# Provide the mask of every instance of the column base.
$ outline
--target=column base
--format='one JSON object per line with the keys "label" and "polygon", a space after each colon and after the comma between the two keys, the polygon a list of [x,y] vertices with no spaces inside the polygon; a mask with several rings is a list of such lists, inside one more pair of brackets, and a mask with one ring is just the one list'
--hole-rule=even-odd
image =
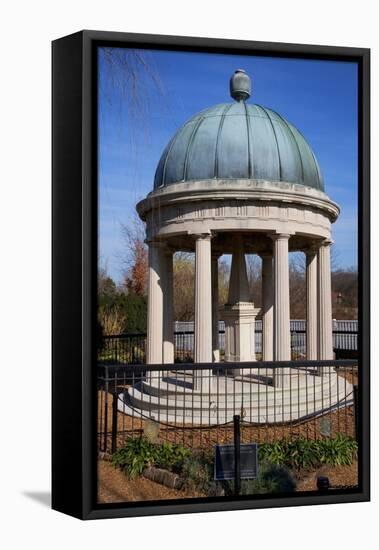
{"label": "column base", "polygon": [[[260,310],[254,307],[253,302],[239,302],[235,304],[226,304],[223,309],[221,314],[225,324],[225,362],[233,362],[238,363],[256,361],[255,348],[255,319]],[[250,373],[250,369],[232,369],[231,371],[235,376],[239,376]]]}

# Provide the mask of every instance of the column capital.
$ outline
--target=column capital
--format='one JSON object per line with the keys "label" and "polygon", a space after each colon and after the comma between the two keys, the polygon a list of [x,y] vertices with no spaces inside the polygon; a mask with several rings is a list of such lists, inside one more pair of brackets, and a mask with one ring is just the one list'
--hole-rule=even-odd
{"label": "column capital", "polygon": [[331,239],[328,238],[323,240],[314,242],[305,248],[304,247],[303,251],[306,255],[307,256],[312,256],[316,254],[317,254],[321,247],[325,247],[330,246],[335,242]]}
{"label": "column capital", "polygon": [[330,246],[335,243],[334,242],[331,238],[327,238],[320,242],[319,247],[325,247]]}
{"label": "column capital", "polygon": [[189,231],[188,234],[194,238],[196,240],[208,240],[210,241],[214,236],[211,231],[198,232],[194,231]]}
{"label": "column capital", "polygon": [[304,249],[303,251],[307,257],[311,257],[317,254],[319,248],[319,244],[313,243],[312,244],[305,248]]}
{"label": "column capital", "polygon": [[149,239],[145,239],[145,244],[149,247],[154,247],[162,250],[163,253],[167,255],[173,254],[175,251],[175,249],[169,245],[166,241],[153,239],[147,240]]}
{"label": "column capital", "polygon": [[280,240],[289,240],[289,238],[293,235],[289,233],[274,233],[272,234],[268,234],[268,235],[273,241]]}
{"label": "column capital", "polygon": [[158,247],[162,248],[166,246],[166,243],[163,241],[155,239],[145,239],[144,242],[147,246],[152,247]]}

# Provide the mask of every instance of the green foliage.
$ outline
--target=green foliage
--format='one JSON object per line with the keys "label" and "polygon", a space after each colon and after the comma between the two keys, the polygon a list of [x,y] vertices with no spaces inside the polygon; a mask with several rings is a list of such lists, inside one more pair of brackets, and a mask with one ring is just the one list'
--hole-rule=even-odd
{"label": "green foliage", "polygon": [[172,471],[178,472],[181,470],[183,462],[190,456],[190,451],[183,446],[179,444],[172,444],[167,442],[163,442],[158,448],[157,458],[155,464],[158,467]]}
{"label": "green foliage", "polygon": [[[260,464],[257,478],[250,480],[241,480],[241,495],[267,494],[292,492],[296,489],[296,484],[290,471],[287,467],[264,462]],[[227,496],[234,495],[234,481],[229,481],[227,482],[223,482],[222,485]]]}
{"label": "green foliage", "polygon": [[322,440],[322,445],[319,446],[318,454],[320,462],[323,463],[337,466],[342,465],[350,465],[357,456],[358,447],[357,442],[353,438],[345,436],[342,434],[338,434],[334,439],[328,439]]}
{"label": "green foliage", "polygon": [[181,445],[172,444],[167,442],[160,444],[155,444],[142,437],[139,438],[132,438],[128,440],[123,447],[113,454],[112,461],[113,465],[122,469],[130,478],[134,478],[142,474],[143,470],[150,466],[155,466],[175,471],[180,469],[180,466],[190,452]]}
{"label": "green foliage", "polygon": [[110,306],[114,305],[116,299],[118,294],[116,285],[112,278],[108,276],[103,273],[99,273],[98,282],[98,304],[101,306]]}
{"label": "green foliage", "polygon": [[120,294],[118,300],[119,305],[126,317],[126,330],[129,332],[146,332],[147,328],[147,298],[144,296],[140,296],[132,294]]}
{"label": "green foliage", "polygon": [[284,464],[286,460],[286,440],[279,440],[272,443],[268,443],[260,444],[258,448],[258,455],[260,461],[267,461],[273,464],[279,465],[280,464]]}
{"label": "green foliage", "polygon": [[103,328],[99,320],[97,320],[96,329],[96,338],[97,348],[99,352],[103,349],[104,342],[103,341],[103,336],[104,336],[103,332]]}
{"label": "green foliage", "polygon": [[99,319],[103,326],[104,336],[108,335],[106,331],[108,327],[104,326],[103,318],[105,314],[116,313],[119,318],[123,320],[120,324],[120,333],[125,331],[130,332],[146,332],[147,322],[147,300],[146,296],[135,294],[129,290],[128,292],[121,288],[117,288],[115,282],[107,275],[105,270],[100,270],[98,277],[98,307]]}
{"label": "green foliage", "polygon": [[190,491],[195,491],[202,492],[206,494],[210,491],[213,485],[213,472],[214,466],[213,457],[211,454],[201,453],[194,453],[186,458],[183,462],[181,470],[181,476],[183,483],[183,488]]}
{"label": "green foliage", "polygon": [[[259,472],[256,480],[241,480],[241,494],[246,495],[290,492],[295,490],[296,485],[292,475],[290,469],[310,469],[325,464],[333,466],[340,465],[350,465],[356,456],[358,450],[356,441],[352,438],[339,433],[334,439],[307,440],[302,437],[292,440],[288,439],[259,445]],[[213,452],[198,452],[190,451],[180,444],[150,442],[146,437],[130,438],[122,448],[115,453],[112,458],[113,465],[120,468],[131,478],[141,475],[146,467],[154,466],[172,471],[179,474],[182,480],[184,489],[192,492],[196,491],[210,495],[214,492],[215,484],[213,480],[214,462]],[[226,495],[234,495],[234,482],[222,482],[222,486]]]}
{"label": "green foliage", "polygon": [[306,438],[300,438],[286,442],[286,453],[287,465],[299,469],[303,468],[307,469],[315,467],[319,464],[318,453],[319,442],[305,439]]}
{"label": "green foliage", "polygon": [[259,445],[259,460],[266,461],[278,465],[285,465],[292,468],[299,468],[310,469],[323,464],[333,465],[350,465],[356,456],[358,448],[355,440],[348,436],[341,434],[337,434],[335,438],[330,439],[328,438],[317,440],[308,440],[302,437],[292,440],[286,439],[272,443],[267,443]]}
{"label": "green foliage", "polygon": [[[276,465],[268,463],[262,463],[259,469],[258,477],[255,481],[254,489],[256,494],[275,493],[292,492],[296,489],[296,484],[290,470],[284,466]],[[244,494],[252,494],[250,493],[241,493]]]}
{"label": "green foliage", "polygon": [[[264,462],[260,466],[257,480],[241,480],[241,494],[244,495],[274,493],[290,492],[295,490],[296,485],[292,475],[287,467],[271,464]],[[214,471],[214,458],[213,453],[206,453],[194,453],[184,460],[181,470],[181,476],[183,483],[183,488],[191,492],[195,491],[211,495],[217,493],[213,479]],[[220,483],[225,495],[234,495],[234,481],[228,481]]]}
{"label": "green foliage", "polygon": [[137,476],[142,474],[143,470],[154,463],[155,457],[155,446],[143,438],[132,438],[127,441],[123,448],[119,449],[116,453],[113,454],[112,461],[113,465],[122,469],[131,478],[137,477]]}

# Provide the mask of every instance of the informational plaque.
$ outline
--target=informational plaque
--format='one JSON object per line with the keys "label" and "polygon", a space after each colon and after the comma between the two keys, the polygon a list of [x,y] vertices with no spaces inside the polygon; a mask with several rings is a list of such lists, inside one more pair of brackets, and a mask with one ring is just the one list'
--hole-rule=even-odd
{"label": "informational plaque", "polygon": [[[214,480],[218,481],[227,480],[233,480],[235,477],[235,453],[233,444],[228,444],[224,445],[215,445],[215,457]],[[240,475],[241,479],[254,479],[257,477],[258,465],[257,444],[254,443],[250,444],[240,444]]]}

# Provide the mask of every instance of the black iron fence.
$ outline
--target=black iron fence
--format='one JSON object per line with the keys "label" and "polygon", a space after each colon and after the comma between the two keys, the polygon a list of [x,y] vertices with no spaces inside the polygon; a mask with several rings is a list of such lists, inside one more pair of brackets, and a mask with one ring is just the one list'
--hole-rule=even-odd
{"label": "black iron fence", "polygon": [[[104,364],[146,364],[146,333],[134,333],[103,337],[99,354],[99,363]],[[347,328],[334,328],[333,333],[333,347],[337,358],[356,358],[358,331],[352,330],[349,324]],[[175,330],[174,335],[174,361],[179,363],[188,362],[193,362],[194,344],[194,330]],[[291,344],[292,360],[304,360],[306,356],[306,334],[305,321],[291,321]],[[256,344],[255,349],[258,360],[262,351],[262,331],[261,324],[257,324],[255,335]],[[225,332],[222,328],[219,332],[219,347],[222,357],[225,347]]]}
{"label": "black iron fence", "polygon": [[[231,443],[233,439],[233,415],[241,415],[241,441],[260,443],[302,436],[308,439],[332,437],[339,433],[355,437],[356,431],[358,364],[356,360],[322,361],[298,361],[285,362],[215,363],[206,364],[138,365],[104,364],[98,367],[98,450],[105,453],[113,453],[129,438],[144,434],[162,441],[181,443],[187,447],[205,449],[217,443]],[[115,343],[115,353],[130,353],[130,348],[121,348]]]}
{"label": "black iron fence", "polygon": [[106,336],[103,337],[98,351],[98,359],[100,364],[133,364],[137,365],[146,363],[146,333],[131,333],[127,334]]}
{"label": "black iron fence", "polygon": [[[344,355],[347,357],[355,357],[358,349],[358,330],[353,330],[333,329],[333,349],[337,357]],[[306,356],[306,328],[300,328],[298,329],[291,329],[291,350],[293,359],[302,358]]]}

